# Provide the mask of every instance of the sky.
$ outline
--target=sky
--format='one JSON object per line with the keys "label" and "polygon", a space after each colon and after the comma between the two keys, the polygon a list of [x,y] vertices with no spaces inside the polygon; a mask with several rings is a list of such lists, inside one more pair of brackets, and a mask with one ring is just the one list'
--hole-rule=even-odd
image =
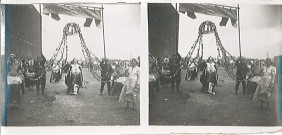
{"label": "sky", "polygon": [[[139,46],[143,45],[142,44],[142,38],[140,22],[141,22],[140,18],[141,8],[139,4],[103,4],[104,10],[104,26],[106,50],[106,54],[107,58],[114,59],[126,59],[135,58],[140,55]],[[97,57],[101,58],[104,56],[103,43],[102,27],[100,28],[96,27],[94,20],[90,27],[83,27],[86,18],[82,18],[64,15],[60,15],[61,20],[57,21],[53,19],[49,16],[42,14],[42,31],[43,49],[43,53],[47,59],[50,59],[61,41],[63,37],[63,29],[66,24],[70,22],[74,22],[79,24],[84,39],[86,44],[90,51],[94,53]],[[68,36],[68,42],[67,40],[68,50],[68,60],[75,58],[81,59],[83,56],[80,45],[80,40],[77,34],[73,36]],[[91,6],[97,6],[101,7],[101,5],[88,5]]]}
{"label": "sky", "polygon": [[[240,22],[241,44],[242,56],[250,58],[256,58],[263,59],[267,57],[267,52],[269,53],[269,57],[277,56],[278,55],[282,55],[281,48],[280,50],[281,42],[280,14],[280,6],[268,5],[240,5]],[[239,39],[238,28],[232,27],[230,20],[227,22],[227,26],[219,26],[220,20],[221,22],[221,17],[211,16],[200,14],[195,13],[197,17],[196,19],[192,19],[186,16],[186,14],[178,13],[180,14],[179,27],[179,48],[178,50],[182,57],[186,56],[191,47],[196,40],[198,35],[198,28],[202,22],[208,20],[214,22],[216,25],[222,44],[225,48],[231,55],[235,56],[239,56]],[[204,51],[204,58],[211,56],[216,57],[217,55],[215,36],[213,34],[203,35]]]}

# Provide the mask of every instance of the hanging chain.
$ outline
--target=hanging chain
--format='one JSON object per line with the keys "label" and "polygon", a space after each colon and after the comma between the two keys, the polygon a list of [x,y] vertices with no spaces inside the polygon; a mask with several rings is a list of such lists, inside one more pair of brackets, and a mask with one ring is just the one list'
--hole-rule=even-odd
{"label": "hanging chain", "polygon": [[49,65],[51,65],[52,66],[58,54],[61,49],[61,48],[64,43],[64,38],[66,37],[63,37],[62,40],[59,45],[56,49],[55,52],[51,58],[50,61]]}
{"label": "hanging chain", "polygon": [[[206,21],[200,24],[202,25],[199,26],[199,30],[198,34],[199,34],[197,39],[194,43],[186,56],[184,64],[186,64],[189,66],[193,63],[199,65],[203,58],[203,40],[202,38],[204,34],[208,34],[213,33],[215,34],[217,49],[218,53],[218,57],[221,58],[225,69],[227,73],[231,78],[235,80],[236,78],[235,69],[236,71],[236,66],[230,63],[231,60],[235,61],[235,58],[228,52],[226,50],[223,46],[219,37],[218,34],[216,27],[214,23],[210,21]],[[193,60],[189,63],[190,60],[194,52],[197,45],[198,43],[199,45],[199,47],[197,51],[196,57],[192,59]],[[200,53],[201,50],[201,55]]]}
{"label": "hanging chain", "polygon": [[[66,24],[63,30],[63,36],[62,40],[59,45],[56,49],[55,52],[50,60],[50,65],[53,65],[54,61],[56,60],[57,56],[61,49],[61,57],[57,64],[59,64],[62,60],[64,65],[67,61],[68,53],[67,39],[67,36],[77,35],[78,33],[79,38],[80,38],[83,55],[86,61],[87,59],[92,66],[93,67],[97,67],[93,62],[93,60],[91,56],[90,52],[86,45],[81,32],[79,25],[75,23],[70,23]],[[94,68],[94,70],[90,70],[94,78],[95,78],[98,80],[102,79],[101,78],[98,73],[99,68]],[[92,54],[97,61],[100,62],[98,58],[92,53]],[[65,51],[66,57],[64,61],[63,56]],[[88,68],[90,68],[89,66]]]}

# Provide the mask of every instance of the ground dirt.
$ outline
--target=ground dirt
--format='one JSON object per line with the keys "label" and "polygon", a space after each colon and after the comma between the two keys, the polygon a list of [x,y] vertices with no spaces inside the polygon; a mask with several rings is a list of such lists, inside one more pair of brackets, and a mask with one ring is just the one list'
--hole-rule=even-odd
{"label": "ground dirt", "polygon": [[47,73],[47,82],[46,89],[44,94],[37,95],[35,87],[31,90],[26,89],[26,93],[21,96],[19,107],[18,109],[8,109],[7,125],[10,126],[89,126],[112,125],[139,125],[140,121],[139,112],[140,114],[139,103],[138,102],[135,110],[129,109],[126,108],[126,103],[118,103],[118,96],[109,96],[107,92],[107,87],[105,87],[103,95],[99,95],[100,93],[100,82],[94,79],[90,72],[86,69],[83,69],[83,75],[84,79],[83,84],[83,88],[81,88],[78,95],[67,95],[66,86],[64,82],[64,74],[60,81],[56,83],[49,83],[50,72]]}
{"label": "ground dirt", "polygon": [[215,88],[216,92],[216,95],[208,94],[201,93],[201,84],[199,80],[200,73],[195,80],[191,81],[185,81],[184,78],[186,71],[182,71],[182,80],[180,87],[181,93],[190,93],[190,96],[187,100],[184,95],[180,95],[175,92],[171,94],[171,87],[163,88],[163,86],[159,93],[155,93],[153,98],[150,104],[149,111],[149,125],[184,125],[207,126],[274,126],[278,124],[277,107],[275,99],[277,99],[276,95],[276,90],[274,90],[269,108],[268,109],[262,108],[264,109],[259,108],[259,104],[253,102],[252,95],[244,95],[241,84],[237,95],[233,94],[235,86],[235,81],[230,78],[227,74],[223,67],[219,67],[219,81],[221,86]]}

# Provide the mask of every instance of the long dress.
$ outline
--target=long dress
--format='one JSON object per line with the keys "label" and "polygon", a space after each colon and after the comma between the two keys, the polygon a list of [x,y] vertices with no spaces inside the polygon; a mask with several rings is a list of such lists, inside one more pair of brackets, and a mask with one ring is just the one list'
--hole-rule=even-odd
{"label": "long dress", "polygon": [[10,107],[17,105],[17,104],[19,100],[19,95],[20,95],[19,93],[21,89],[21,84],[23,80],[22,76],[20,74],[16,73],[9,73],[7,77],[7,82],[9,90],[9,100],[8,102]]}
{"label": "long dress", "polygon": [[122,81],[123,83],[126,79],[125,75],[126,77],[126,74],[127,68],[123,67],[118,67],[116,70],[116,71],[113,78],[114,81],[114,85],[112,87],[112,95],[116,95],[120,94],[121,91],[123,86]]}
{"label": "long dress", "polygon": [[131,102],[136,102],[137,98],[138,90],[139,88],[136,86],[139,85],[139,75],[140,73],[139,68],[137,65],[136,67],[132,68],[134,67],[129,67],[129,75],[127,79],[123,84],[124,85],[121,91],[120,97],[119,98],[119,102],[123,102],[125,100]]}
{"label": "long dress", "polygon": [[254,94],[255,91],[257,87],[259,79],[260,81],[262,77],[260,75],[262,71],[262,68],[258,66],[255,66],[251,68],[251,76],[249,80],[249,84],[247,88],[247,93],[250,94]]}
{"label": "long dress", "polygon": [[254,96],[253,101],[259,101],[257,100],[265,101],[269,102],[269,101],[271,94],[272,90],[271,85],[275,84],[274,83],[276,72],[276,68],[272,66],[268,67],[263,67],[263,73],[264,73],[262,78],[258,81],[258,85],[255,92]]}
{"label": "long dress", "polygon": [[[66,78],[65,82],[68,87],[68,89],[72,88],[74,84],[79,85],[79,87],[82,87],[83,76],[82,75],[81,66],[78,64],[73,64],[70,66],[70,70],[66,77]],[[77,80],[74,80],[75,79]]]}
{"label": "long dress", "polygon": [[209,84],[208,88],[208,92],[210,93],[214,92],[214,87],[212,86],[217,85],[217,79],[216,70],[215,63],[207,63],[207,69],[206,67],[207,72],[207,76],[208,86]]}

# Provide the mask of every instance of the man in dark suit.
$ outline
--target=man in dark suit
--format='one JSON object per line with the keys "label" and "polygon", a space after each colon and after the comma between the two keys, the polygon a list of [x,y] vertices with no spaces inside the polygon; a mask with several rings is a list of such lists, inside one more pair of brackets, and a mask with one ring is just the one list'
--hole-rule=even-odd
{"label": "man in dark suit", "polygon": [[111,75],[113,71],[113,70],[110,64],[109,65],[109,60],[107,59],[103,59],[101,63],[100,62],[101,72],[101,78],[102,76],[101,80],[100,93],[101,96],[103,93],[103,91],[105,83],[107,84],[108,90],[108,94],[109,96],[111,91],[110,87],[111,89],[110,83]]}
{"label": "man in dark suit", "polygon": [[236,79],[235,92],[235,94],[237,94],[240,83],[242,83],[243,87],[243,94],[245,94],[246,88],[246,82],[245,82],[247,71],[247,65],[245,63],[243,58],[239,58],[236,62],[235,64],[237,68],[236,77],[237,75]]}
{"label": "man in dark suit", "polygon": [[46,59],[42,53],[41,56],[42,57],[37,57],[37,58],[34,63],[34,69],[36,74],[35,75],[35,79],[33,81],[35,82],[37,91],[37,94],[39,94],[40,88],[41,85],[42,94],[44,93],[46,82],[46,76],[45,65]]}
{"label": "man in dark suit", "polygon": [[171,59],[169,60],[170,74],[170,79],[172,90],[172,94],[174,91],[174,86],[176,83],[176,85],[177,92],[179,92],[179,88],[181,80],[181,74],[180,76],[181,71],[180,66],[181,57],[179,53],[175,54],[177,55],[172,55]]}

